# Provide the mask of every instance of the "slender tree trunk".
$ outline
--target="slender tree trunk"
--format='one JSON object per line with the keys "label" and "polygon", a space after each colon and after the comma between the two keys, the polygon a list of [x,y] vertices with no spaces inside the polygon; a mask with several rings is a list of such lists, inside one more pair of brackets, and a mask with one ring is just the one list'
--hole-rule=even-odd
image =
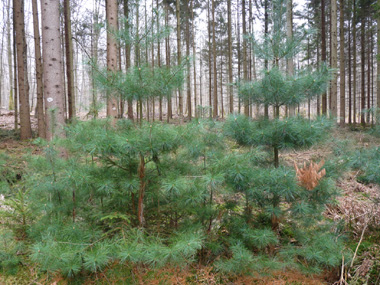
{"label": "slender tree trunk", "polygon": [[366,99],[365,92],[365,44],[365,19],[363,16],[361,24],[361,73],[361,121],[361,125],[365,126],[365,115],[363,111],[365,108]]}
{"label": "slender tree trunk", "polygon": [[345,52],[344,48],[345,44],[344,35],[344,0],[340,0],[340,125],[343,126],[345,125],[345,119],[346,115],[345,111],[346,107],[345,102],[346,101],[345,94]]}
{"label": "slender tree trunk", "polygon": [[356,34],[356,1],[353,1],[353,21],[352,19],[353,25],[352,29],[353,45],[353,123],[356,124],[356,108],[357,102],[356,104],[357,94],[357,67],[357,54],[356,49],[357,51]]}
{"label": "slender tree trunk", "polygon": [[370,34],[372,29],[372,25],[371,20],[368,21],[367,40],[367,87],[367,124],[371,123],[370,122],[370,118],[371,98],[371,56],[370,56],[372,52],[371,47],[371,38]]}
{"label": "slender tree trunk", "polygon": [[[170,39],[168,35],[165,39],[165,46],[166,52],[165,50],[166,58],[166,62],[167,68],[170,68],[170,63],[171,65],[170,58]],[[167,98],[167,120],[168,124],[169,122],[172,117],[172,97],[170,93]],[[168,25],[169,23],[169,13],[168,4],[165,4],[166,13],[165,14],[165,25]]]}
{"label": "slender tree trunk", "polygon": [[62,54],[60,38],[60,27],[59,6],[59,2],[54,0],[41,0],[42,27],[43,71],[44,92],[46,121],[46,137],[49,141],[55,136],[64,136],[64,132],[63,127],[65,123],[64,112],[65,114],[64,103],[63,79],[62,68],[63,64],[61,60],[62,58]]}
{"label": "slender tree trunk", "polygon": [[[118,53],[116,41],[110,31],[107,31],[107,69],[114,72],[118,70],[117,59],[117,51]],[[117,0],[106,0],[106,10],[107,26],[108,30],[117,30],[118,26],[118,9]],[[107,116],[111,117],[114,119],[118,117],[118,103],[115,94],[107,94]]]}
{"label": "slender tree trunk", "polygon": [[[177,28],[177,62],[178,66],[181,66],[181,31],[180,12],[180,0],[176,0],[176,8]],[[183,98],[182,91],[180,90],[178,90],[179,94],[178,98],[179,102],[178,109],[179,107],[179,111],[180,121],[182,124],[183,120]]]}
{"label": "slender tree trunk", "polygon": [[191,89],[191,79],[190,60],[189,62],[190,54],[190,17],[189,0],[186,0],[186,28],[186,47],[187,67],[187,74],[186,78],[187,88],[187,107],[188,117],[190,121],[192,117],[192,110]]}
{"label": "slender tree trunk", "polygon": [[213,60],[213,118],[217,118],[218,116],[218,106],[217,87],[217,74],[216,55],[216,44],[215,25],[215,0],[212,0],[212,40]]}
{"label": "slender tree trunk", "polygon": [[11,4],[11,0],[7,0],[7,26],[6,30],[7,36],[7,53],[8,63],[9,83],[9,102],[8,106],[9,110],[13,110],[14,108],[14,95],[13,91],[14,86],[13,71],[12,65],[13,67],[12,58],[12,51],[11,30],[11,19],[10,14]]}
{"label": "slender tree trunk", "polygon": [[[157,61],[158,67],[161,67],[161,39],[158,39],[157,42]],[[163,112],[162,107],[162,99],[163,99],[160,95],[159,100],[159,120],[161,121],[163,120],[162,113]],[[159,14],[157,11],[157,32],[160,30],[160,19]],[[159,2],[160,1],[156,0],[156,8],[159,12]],[[152,5],[153,7],[153,2]]]}
{"label": "slender tree trunk", "polygon": [[68,108],[69,120],[72,120],[76,115],[74,85],[73,59],[73,45],[72,41],[71,22],[71,17],[70,0],[64,0],[64,4],[65,34],[65,40],[66,62],[67,88]]}
{"label": "slender tree trunk", "polygon": [[[291,42],[293,37],[293,2],[292,0],[288,0],[287,3],[286,24],[287,22],[287,40]],[[288,58],[286,62],[286,66],[288,75],[291,76],[294,74],[294,65],[293,58]],[[289,116],[294,116],[295,114],[295,107],[296,106],[293,105],[289,106]]]}
{"label": "slender tree trunk", "polygon": [[16,36],[16,42],[17,68],[18,81],[20,112],[20,136],[22,140],[28,139],[32,137],[31,123],[30,118],[29,93],[29,88],[27,66],[27,47],[25,35],[24,10],[24,0],[13,0],[14,10],[14,17]]}
{"label": "slender tree trunk", "polygon": [[197,106],[198,102],[197,101],[197,82],[196,63],[196,53],[195,34],[195,22],[193,4],[194,0],[191,0],[190,10],[191,10],[192,33],[192,39],[193,59],[193,84],[194,100],[194,114],[196,118],[198,117]]}
{"label": "slender tree trunk", "polygon": [[208,77],[209,85],[209,106],[210,108],[209,117],[212,118],[212,80],[211,61],[211,29],[210,10],[210,1],[208,0],[207,5],[208,24],[208,61],[209,79]]}
{"label": "slender tree trunk", "polygon": [[349,96],[348,101],[349,99],[348,106],[349,104],[348,113],[349,111],[348,118],[349,116],[348,121],[349,125],[353,124],[352,123],[352,69],[351,46],[351,20],[349,21],[348,34],[348,81],[349,87],[348,85],[349,92]]}
{"label": "slender tree trunk", "polygon": [[[378,14],[377,17],[377,77],[376,81],[377,91],[377,108],[380,108],[380,14]],[[377,4],[379,8],[380,6],[380,0],[377,0]],[[377,123],[379,123],[378,121]]]}
{"label": "slender tree trunk", "polygon": [[[124,0],[124,17],[127,19],[125,24],[125,28],[127,32],[128,35],[130,35],[130,31],[131,27],[130,28],[129,9],[129,0]],[[126,61],[126,71],[128,71],[131,66],[131,47],[129,43],[127,43],[125,47]],[[128,119],[132,120],[134,119],[133,110],[133,102],[131,98],[128,98],[127,101],[128,108],[127,113]]]}
{"label": "slender tree trunk", "polygon": [[[0,115],[1,113],[1,109],[3,101],[2,100],[3,94],[2,90],[3,92],[3,61],[4,43],[4,38],[5,34],[4,32],[1,36],[1,44],[0,61]],[[4,11],[5,7],[3,7],[3,18],[5,15]]]}
{"label": "slender tree trunk", "polygon": [[[241,49],[240,30],[240,24],[239,5],[239,0],[237,3],[237,22],[236,26],[237,34],[237,45],[238,63],[238,80],[240,83],[241,77]],[[238,104],[238,112],[240,115],[241,111],[241,101],[239,97]]]}
{"label": "slender tree trunk", "polygon": [[[14,50],[13,57],[13,67],[14,65],[13,72],[13,76],[14,80],[13,84],[14,88],[14,129],[17,130],[18,128],[19,121],[18,120],[18,93],[19,93],[18,86],[18,74],[17,67],[18,69],[17,61],[17,57],[16,38],[16,28],[15,21],[13,21],[13,52]],[[13,14],[15,14],[14,11],[14,7],[13,10]]]}
{"label": "slender tree trunk", "polygon": [[[337,0],[332,0],[331,3],[331,67],[334,69],[338,68],[337,67]],[[337,117],[337,76],[334,74],[331,84],[331,104],[330,108],[332,117],[335,118]]]}
{"label": "slender tree trunk", "polygon": [[[322,48],[321,55],[321,59],[323,63],[326,63],[327,58],[326,53],[326,27],[325,8],[325,0],[321,0],[321,50]],[[322,113],[323,115],[327,115],[327,93],[323,93],[322,96]],[[332,0],[334,1],[336,0]]]}
{"label": "slender tree trunk", "polygon": [[233,79],[233,74],[232,65],[233,65],[232,58],[232,21],[231,16],[232,12],[231,11],[231,0],[227,0],[227,4],[228,24],[228,81],[229,85],[228,89],[229,99],[229,111],[232,115],[233,111],[233,85],[232,87]]}
{"label": "slender tree trunk", "polygon": [[221,118],[224,119],[224,106],[223,89],[223,59],[221,54],[220,59],[220,91],[221,95],[220,96],[221,114]]}
{"label": "slender tree trunk", "polygon": [[[269,16],[268,12],[269,8],[269,0],[264,0],[264,32],[265,36],[267,36],[269,32]],[[269,110],[268,105],[265,105],[264,108],[264,116],[265,118],[269,118]],[[264,61],[264,66],[265,70],[268,70],[269,66],[268,65],[268,61],[266,58]]]}
{"label": "slender tree trunk", "polygon": [[43,88],[43,82],[42,75],[43,71],[42,66],[41,52],[40,39],[39,24],[38,15],[37,0],[32,0],[33,20],[35,51],[36,78],[37,80],[37,107],[38,129],[38,136],[42,138],[46,138],[45,127],[44,107]]}
{"label": "slender tree trunk", "polygon": [[[247,56],[247,42],[246,38],[247,34],[246,21],[246,5],[245,7],[246,1],[242,0],[242,18],[243,38],[243,56],[242,60],[243,68],[243,73],[244,81],[248,81],[248,75]],[[249,117],[249,102],[246,98],[244,101],[244,114]]]}

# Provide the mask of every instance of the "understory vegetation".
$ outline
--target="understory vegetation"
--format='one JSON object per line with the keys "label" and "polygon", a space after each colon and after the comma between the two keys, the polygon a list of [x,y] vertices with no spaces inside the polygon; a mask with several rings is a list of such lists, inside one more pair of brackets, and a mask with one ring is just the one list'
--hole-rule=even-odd
{"label": "understory vegetation", "polygon": [[[307,148],[322,141],[331,129],[331,122],[323,118],[312,121],[296,117],[281,121],[254,121],[244,116],[232,116],[224,123],[207,120],[197,120],[180,126],[158,123],[136,125],[127,120],[120,120],[113,128],[107,119],[75,123],[67,129],[67,138],[49,142],[38,139],[33,142],[43,151],[38,155],[28,155],[22,174],[11,170],[4,156],[1,160],[1,191],[5,198],[1,207],[2,231],[0,246],[0,268],[3,273],[15,274],[20,266],[31,263],[50,276],[58,274],[70,279],[103,271],[116,263],[161,268],[167,266],[183,268],[193,264],[212,265],[214,271],[230,276],[266,274],[279,270],[290,269],[312,274],[339,267],[342,263],[349,264],[353,252],[346,247],[351,239],[343,223],[326,218],[323,214],[328,205],[334,205],[339,191],[335,185],[336,173],[326,160],[326,175],[318,180],[314,188],[305,187],[293,165],[281,160],[277,168],[274,164],[273,149],[277,148],[281,152],[287,148]],[[358,152],[342,162],[346,167],[361,168],[361,180],[378,183],[378,173],[371,163],[376,164],[380,152],[376,149]],[[338,149],[331,160],[341,160]],[[68,154],[62,157],[63,150]]]}

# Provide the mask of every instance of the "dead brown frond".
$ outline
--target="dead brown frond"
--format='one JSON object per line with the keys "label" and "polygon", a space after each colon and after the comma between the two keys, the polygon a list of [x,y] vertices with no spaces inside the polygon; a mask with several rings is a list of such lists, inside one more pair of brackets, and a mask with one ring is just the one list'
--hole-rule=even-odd
{"label": "dead brown frond", "polygon": [[324,177],[326,174],[326,170],[324,169],[320,170],[324,164],[324,159],[317,164],[313,162],[311,162],[307,166],[305,162],[303,168],[298,168],[298,167],[295,162],[294,165],[296,172],[297,178],[299,182],[299,185],[306,188],[307,190],[311,190],[315,188],[318,184],[320,179]]}

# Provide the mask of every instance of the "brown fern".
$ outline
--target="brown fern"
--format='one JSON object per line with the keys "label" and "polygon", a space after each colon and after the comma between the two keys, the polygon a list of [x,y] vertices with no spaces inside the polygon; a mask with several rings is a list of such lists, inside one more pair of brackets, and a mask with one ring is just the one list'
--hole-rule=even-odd
{"label": "brown fern", "polygon": [[313,162],[310,162],[307,166],[305,162],[304,165],[302,169],[299,169],[295,162],[294,165],[296,171],[296,175],[299,182],[299,185],[307,189],[307,190],[311,190],[315,188],[319,183],[319,180],[323,178],[326,174],[326,170],[324,169],[320,170],[324,164],[324,159],[317,164]]}

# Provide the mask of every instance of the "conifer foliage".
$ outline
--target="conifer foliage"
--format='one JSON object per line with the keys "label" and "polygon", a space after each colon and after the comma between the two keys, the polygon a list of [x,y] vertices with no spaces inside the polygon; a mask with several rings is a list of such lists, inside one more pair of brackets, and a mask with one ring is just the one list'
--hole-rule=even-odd
{"label": "conifer foliage", "polygon": [[[75,278],[80,275],[102,271],[114,261],[160,267],[169,264],[173,266],[184,266],[195,261],[207,263],[215,262],[215,270],[230,274],[244,274],[252,272],[268,272],[272,270],[288,267],[314,272],[328,266],[334,266],[340,263],[341,237],[328,229],[329,225],[322,216],[325,205],[332,202],[336,192],[329,179],[321,179],[315,188],[308,190],[298,183],[295,170],[290,167],[272,168],[266,148],[251,146],[235,146],[230,150],[226,147],[234,143],[221,132],[231,127],[230,122],[225,125],[212,121],[196,121],[180,126],[156,123],[152,124],[146,123],[137,126],[128,120],[120,120],[114,128],[107,119],[76,123],[67,128],[67,138],[48,143],[41,140],[35,142],[45,149],[43,155],[29,158],[27,171],[23,176],[20,189],[4,180],[7,208],[1,210],[9,233],[3,238],[12,241],[12,233],[28,242],[21,246],[17,242],[9,248],[0,248],[1,269],[8,272],[18,264],[19,258],[7,259],[16,250],[26,251],[31,261],[50,274],[59,273],[69,278]],[[58,155],[61,147],[67,148],[69,159],[63,159]],[[234,123],[252,124],[239,117]],[[243,134],[243,141],[250,141],[249,137]],[[330,243],[321,243],[321,239],[328,239]],[[321,256],[313,255],[316,248]],[[247,128],[248,133],[254,128]]]}

